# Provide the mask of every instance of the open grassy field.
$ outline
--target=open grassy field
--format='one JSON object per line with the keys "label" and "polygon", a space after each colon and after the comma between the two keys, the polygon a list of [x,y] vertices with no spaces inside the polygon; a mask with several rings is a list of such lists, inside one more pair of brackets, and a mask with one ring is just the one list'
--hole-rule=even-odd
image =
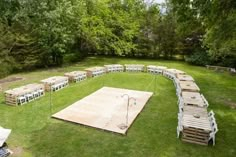
{"label": "open grassy field", "polygon": [[[172,82],[162,76],[157,76],[155,80],[153,75],[142,73],[114,73],[91,79],[76,84],[72,84],[68,87],[52,94],[52,99],[53,105],[50,109],[50,98],[48,93],[44,97],[23,106],[15,107],[8,106],[4,104],[4,98],[2,92],[0,98],[0,125],[6,128],[12,128],[12,133],[8,140],[9,147],[15,152],[13,156],[66,157],[84,157],[97,156],[108,157],[112,156],[143,157],[200,157],[204,156],[209,157],[236,157],[236,77],[226,73],[217,73],[202,67],[191,66],[183,62],[144,60],[101,58],[92,57],[76,64],[60,68],[15,74],[9,77],[23,77],[25,80],[9,83],[3,88],[11,88],[34,82],[39,82],[39,80],[56,75],[62,75],[66,72],[74,70],[82,70],[88,67],[114,63],[125,64],[138,63],[147,65],[151,64],[156,65],[161,65],[182,70],[193,76],[201,90],[209,102],[209,110],[213,109],[216,114],[216,118],[219,129],[216,139],[216,146],[203,146],[186,143],[176,138],[177,115],[178,109],[174,86]],[[68,106],[82,98],[99,89],[104,86],[123,88],[146,91],[150,91],[155,93],[135,121],[129,130],[127,136],[123,136],[113,133],[75,124],[54,119],[49,116]]]}

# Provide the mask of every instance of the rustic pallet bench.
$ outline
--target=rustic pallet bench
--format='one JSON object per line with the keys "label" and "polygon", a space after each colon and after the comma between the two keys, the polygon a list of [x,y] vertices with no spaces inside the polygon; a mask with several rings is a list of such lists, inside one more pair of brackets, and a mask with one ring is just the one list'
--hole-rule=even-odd
{"label": "rustic pallet bench", "polygon": [[[207,115],[207,112],[202,111],[200,115],[199,113],[199,117],[194,116],[198,113],[199,109],[194,112],[193,111],[190,106],[190,108],[185,109],[183,113],[182,123],[183,125],[182,138],[181,136],[182,141],[199,144],[204,145],[208,145],[209,138],[211,130],[211,127],[210,122]],[[206,110],[202,108],[201,110]],[[193,106],[192,108],[194,108]]]}
{"label": "rustic pallet bench", "polygon": [[210,65],[206,65],[206,68],[211,70],[220,71],[220,72],[223,71],[221,72],[226,71],[230,71],[231,68],[229,67],[215,66]]}

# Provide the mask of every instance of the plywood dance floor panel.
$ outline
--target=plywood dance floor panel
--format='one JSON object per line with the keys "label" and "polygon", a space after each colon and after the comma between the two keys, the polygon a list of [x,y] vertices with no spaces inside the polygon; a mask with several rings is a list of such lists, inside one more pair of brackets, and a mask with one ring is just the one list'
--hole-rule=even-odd
{"label": "plywood dance floor panel", "polygon": [[[153,93],[133,90],[124,89],[107,87],[103,87],[90,95],[78,101],[66,108],[51,116],[53,117],[64,120],[81,124],[97,128],[114,132],[122,134],[125,134],[128,129],[149,99]],[[128,96],[136,99],[136,104],[134,103],[135,99],[130,99],[130,102],[128,116],[128,124],[126,129],[119,127],[126,124],[127,105],[128,99],[127,95],[122,97],[122,95],[126,94],[130,95]]]}

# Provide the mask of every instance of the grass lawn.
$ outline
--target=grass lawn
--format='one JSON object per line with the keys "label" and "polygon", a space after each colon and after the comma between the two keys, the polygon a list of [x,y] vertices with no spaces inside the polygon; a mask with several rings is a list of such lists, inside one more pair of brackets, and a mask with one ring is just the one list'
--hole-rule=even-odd
{"label": "grass lawn", "polygon": [[[12,128],[12,133],[8,140],[9,147],[16,153],[12,156],[38,156],[43,157],[52,156],[56,157],[97,156],[107,157],[111,156],[144,157],[176,157],[203,157],[214,157],[234,157],[236,153],[236,76],[232,76],[227,73],[218,73],[208,70],[203,67],[192,66],[183,62],[142,60],[102,58],[92,57],[76,64],[60,68],[16,74],[11,76],[23,77],[23,80],[6,84],[8,89],[29,83],[36,82],[44,78],[56,75],[62,75],[66,72],[74,70],[82,70],[88,67],[113,63],[125,64],[128,63],[138,63],[147,65],[151,64],[156,65],[162,65],[182,70],[193,76],[210,105],[208,111],[213,109],[216,114],[216,118],[219,130],[216,137],[216,144],[214,147],[210,146],[202,146],[183,142],[176,138],[177,115],[178,109],[174,86],[172,82],[162,76],[155,76],[145,73],[114,73],[91,79],[76,84],[72,84],[68,87],[52,94],[53,107],[50,109],[50,98],[48,93],[44,97],[23,106],[15,107],[8,106],[4,104],[4,98],[2,92],[0,98],[0,125],[6,128]],[[128,131],[127,137],[113,133],[50,118],[52,114],[57,112],[82,98],[99,89],[104,86],[123,88],[146,91],[151,91],[155,93],[135,121]]]}

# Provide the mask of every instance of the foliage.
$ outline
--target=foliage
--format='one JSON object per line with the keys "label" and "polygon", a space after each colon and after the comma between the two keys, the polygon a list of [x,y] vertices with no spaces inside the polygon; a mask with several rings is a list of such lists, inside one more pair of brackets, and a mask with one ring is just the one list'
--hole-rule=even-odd
{"label": "foliage", "polygon": [[199,14],[204,22],[203,24],[207,28],[205,36],[204,44],[209,48],[209,52],[213,58],[215,58],[227,56],[232,56],[236,57],[236,9],[235,11],[236,6],[236,2],[233,0],[222,1],[218,1],[214,0],[216,1],[199,1],[199,2],[194,5],[196,5],[199,12]]}
{"label": "foliage", "polygon": [[175,13],[177,23],[176,26],[176,32],[178,40],[178,45],[180,46],[176,47],[183,53],[187,55],[191,55],[192,54],[196,51],[204,51],[204,49],[202,49],[202,39],[205,32],[202,22],[198,15],[198,12],[196,8],[193,4],[193,1],[189,0],[180,1],[178,0],[170,0],[170,3],[173,9],[174,15]]}
{"label": "foliage", "polygon": [[208,52],[211,57],[212,61],[229,67],[228,61],[223,61],[231,57],[235,60],[236,56],[236,9],[235,11],[236,5],[236,1],[234,0],[218,1],[220,0],[198,0],[200,1],[186,0],[182,1],[176,0],[170,0],[173,5],[176,12],[178,18],[179,24],[176,26],[180,28],[179,33],[183,34],[192,34],[191,39],[195,39],[195,45],[190,44],[192,50],[199,49],[199,53],[204,50]]}
{"label": "foliage", "polygon": [[207,51],[203,51],[199,52],[196,52],[190,55],[188,55],[185,57],[185,61],[192,64],[196,65],[200,65],[203,66],[207,65],[211,63],[210,57],[208,53],[205,52]]}
{"label": "foliage", "polygon": [[[236,4],[234,0],[221,1],[213,0],[201,0],[197,1],[189,0],[168,0],[163,4],[158,4],[154,1],[135,0],[51,0],[0,0],[0,52],[4,58],[0,58],[7,66],[6,71],[23,70],[38,67],[59,66],[63,64],[64,57],[68,55],[73,57],[72,61],[80,60],[87,56],[96,54],[118,56],[160,58],[171,59],[175,54],[191,55],[195,56],[195,52],[201,52],[206,51],[210,56],[213,63],[218,64],[235,66],[233,62],[236,57],[236,15],[235,8]],[[11,64],[7,62],[8,58],[12,60]],[[13,66],[12,62],[17,63],[17,66]]]}
{"label": "foliage", "polygon": [[20,64],[24,64],[28,62],[27,66],[21,65],[24,68],[30,65],[33,66],[40,66],[61,65],[63,62],[63,57],[69,53],[80,53],[77,55],[82,57],[89,53],[111,54],[116,55],[128,54],[132,51],[136,49],[136,45],[133,41],[134,37],[139,31],[139,21],[135,20],[138,10],[144,6],[142,1],[127,0],[123,1],[115,1],[111,0],[103,1],[79,0],[54,0],[50,1],[46,0],[36,1],[31,0],[27,1],[19,0],[7,1],[3,0],[1,7],[2,7],[0,21],[2,32],[6,31],[11,33],[11,37],[6,41],[10,44],[0,48],[3,49],[10,49],[10,53]]}

